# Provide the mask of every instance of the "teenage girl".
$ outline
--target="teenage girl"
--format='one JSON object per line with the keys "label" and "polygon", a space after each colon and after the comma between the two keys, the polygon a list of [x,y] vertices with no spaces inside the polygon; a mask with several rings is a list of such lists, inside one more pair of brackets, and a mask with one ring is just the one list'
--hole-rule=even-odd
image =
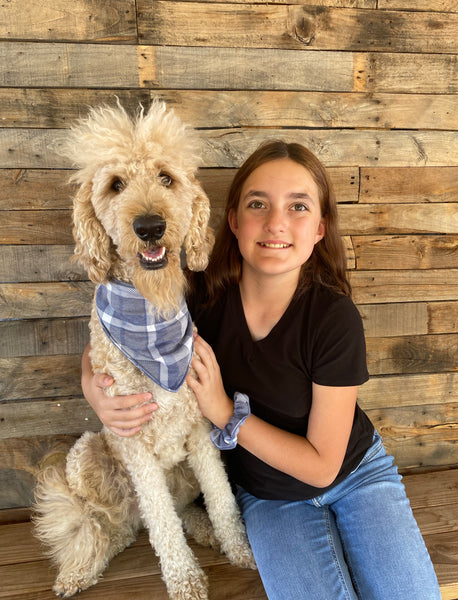
{"label": "teenage girl", "polygon": [[[260,146],[238,170],[230,190],[223,223],[206,273],[192,275],[189,306],[199,331],[194,347],[201,360],[193,359],[196,378],[188,374],[187,381],[195,393],[202,412],[215,426],[213,438],[223,452],[263,583],[270,600],[441,600],[434,570],[392,457],[386,454],[382,440],[357,402],[358,387],[368,379],[362,321],[352,299],[346,272],[346,255],[337,227],[337,207],[328,176],[318,159],[302,145],[273,141]],[[102,390],[113,381],[107,376],[92,374],[87,349],[83,356],[83,392],[102,422],[119,435],[134,435],[158,408],[149,394],[108,398]]]}

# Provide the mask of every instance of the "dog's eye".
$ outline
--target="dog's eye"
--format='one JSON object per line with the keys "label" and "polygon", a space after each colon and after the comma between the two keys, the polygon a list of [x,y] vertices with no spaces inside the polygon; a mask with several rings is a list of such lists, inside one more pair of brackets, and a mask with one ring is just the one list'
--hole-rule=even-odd
{"label": "dog's eye", "polygon": [[162,185],[166,187],[170,187],[173,183],[173,180],[171,176],[164,172],[160,172],[158,177],[161,184]]}
{"label": "dog's eye", "polygon": [[114,192],[119,193],[125,188],[125,183],[122,179],[118,178],[114,179],[111,185],[111,188]]}

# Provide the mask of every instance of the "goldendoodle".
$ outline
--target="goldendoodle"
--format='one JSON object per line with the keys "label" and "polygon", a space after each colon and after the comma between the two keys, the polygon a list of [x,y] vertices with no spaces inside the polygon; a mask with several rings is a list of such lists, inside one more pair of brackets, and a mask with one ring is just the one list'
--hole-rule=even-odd
{"label": "goldendoodle", "polygon": [[[186,540],[183,527],[200,543],[219,547],[234,565],[255,568],[240,515],[217,450],[210,440],[211,425],[200,413],[194,395],[184,381],[193,353],[193,326],[184,300],[185,280],[182,268],[183,257],[192,271],[205,269],[214,238],[208,225],[210,210],[209,201],[195,177],[199,161],[197,136],[157,99],[145,115],[143,109],[132,119],[121,106],[96,108],[73,128],[61,151],[72,158],[78,169],[72,179],[80,186],[74,201],[75,254],[97,286],[90,320],[91,358],[94,371],[112,374],[115,384],[106,391],[112,395],[150,392],[160,408],[134,437],[119,437],[104,427],[100,433],[85,432],[68,453],[66,465],[49,467],[41,473],[36,489],[35,522],[37,536],[50,548],[49,553],[59,569],[53,591],[66,598],[96,583],[112,557],[131,543],[142,524],[147,528],[151,544],[158,555],[170,599],[180,600],[207,600],[207,580]],[[193,503],[202,491],[207,511]]]}

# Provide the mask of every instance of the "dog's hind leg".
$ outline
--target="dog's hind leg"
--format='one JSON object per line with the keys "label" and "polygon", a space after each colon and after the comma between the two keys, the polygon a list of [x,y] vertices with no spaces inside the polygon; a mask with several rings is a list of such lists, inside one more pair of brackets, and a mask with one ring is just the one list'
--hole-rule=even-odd
{"label": "dog's hind leg", "polygon": [[195,540],[199,544],[206,547],[211,547],[218,550],[220,549],[220,544],[215,534],[213,526],[205,509],[193,503],[186,506],[180,514],[184,526],[186,530]]}
{"label": "dog's hind leg", "polygon": [[203,493],[207,510],[217,538],[221,545],[221,549],[228,558],[232,564],[242,567],[256,568],[255,563],[241,518],[240,513],[230,486],[219,452],[210,440],[209,427],[205,421],[201,421],[193,430],[188,443],[190,452],[188,458],[189,462],[195,473]]}
{"label": "dog's hind leg", "polygon": [[203,546],[219,549],[220,545],[215,535],[212,524],[205,509],[201,505],[200,500],[196,505],[195,500],[199,497],[200,491],[200,487],[193,471],[186,460],[177,465],[167,473],[167,485],[174,499],[176,510],[181,519],[185,529],[195,540],[199,544]]}
{"label": "dog's hind leg", "polygon": [[[58,573],[53,590],[61,597],[68,597],[96,583],[112,557],[133,541],[138,524],[138,515],[125,495],[125,490],[121,491],[122,486],[113,482],[110,499],[103,495],[103,486],[109,486],[109,478],[116,474],[122,481],[123,475],[113,458],[105,453],[103,438],[95,434],[85,434],[70,451],[66,466],[48,468],[41,473],[35,492],[34,518],[36,535],[49,549],[49,554],[58,567]],[[124,474],[126,486],[129,480]],[[110,507],[109,501],[116,506]],[[128,513],[128,518],[122,513]]]}

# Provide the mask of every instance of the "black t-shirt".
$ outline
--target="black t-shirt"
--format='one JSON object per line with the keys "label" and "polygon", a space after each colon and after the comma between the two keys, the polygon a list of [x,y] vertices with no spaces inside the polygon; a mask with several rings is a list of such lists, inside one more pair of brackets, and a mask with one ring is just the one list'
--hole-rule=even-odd
{"label": "black t-shirt", "polygon": [[[368,379],[364,334],[360,315],[350,298],[339,294],[321,285],[313,285],[304,294],[294,297],[282,317],[265,338],[259,341],[252,340],[245,318],[238,285],[230,288],[225,296],[209,309],[199,302],[199,293],[190,300],[190,309],[200,334],[212,346],[220,366],[226,392],[232,398],[236,390],[249,396],[252,413],[277,427],[296,434],[306,436],[312,399],[312,382],[328,386],[347,386],[360,385]],[[240,485],[256,497],[269,499],[298,500],[315,497],[343,480],[358,464],[371,444],[374,428],[367,416],[357,404],[348,446],[341,470],[333,483],[328,488],[317,488],[306,484],[264,463],[239,445],[233,450],[224,452],[231,481]]]}

